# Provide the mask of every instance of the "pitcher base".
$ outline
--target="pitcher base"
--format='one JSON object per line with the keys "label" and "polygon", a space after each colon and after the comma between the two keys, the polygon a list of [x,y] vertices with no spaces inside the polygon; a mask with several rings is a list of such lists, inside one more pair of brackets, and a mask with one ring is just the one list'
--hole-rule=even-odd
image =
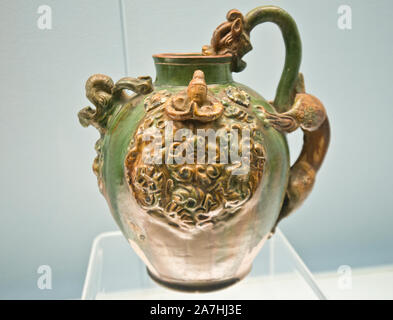
{"label": "pitcher base", "polygon": [[223,280],[213,281],[215,280],[209,281],[204,281],[194,282],[192,281],[188,282],[170,281],[164,280],[156,276],[146,267],[148,274],[152,280],[163,287],[178,291],[192,293],[205,293],[219,290],[224,289],[233,285],[245,278],[248,274],[250,272],[251,268],[241,276]]}

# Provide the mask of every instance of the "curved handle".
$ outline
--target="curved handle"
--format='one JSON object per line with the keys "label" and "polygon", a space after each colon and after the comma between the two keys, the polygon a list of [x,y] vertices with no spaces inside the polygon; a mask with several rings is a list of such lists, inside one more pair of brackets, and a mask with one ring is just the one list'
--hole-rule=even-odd
{"label": "curved handle", "polygon": [[285,63],[273,104],[278,113],[270,113],[264,110],[267,121],[280,132],[291,132],[300,127],[304,134],[304,141],[301,153],[290,170],[288,184],[283,204],[275,226],[283,219],[300,206],[310,193],[313,187],[317,173],[325,157],[330,142],[330,126],[324,106],[316,97],[305,93],[303,74],[299,74],[301,59],[301,41],[295,21],[287,12],[280,8],[272,6],[263,6],[250,11],[244,18],[245,24],[244,28],[248,35],[258,25],[265,22],[274,22],[280,29],[284,39],[286,50]]}
{"label": "curved handle", "polygon": [[277,223],[283,218],[287,216],[301,204],[311,191],[315,180],[315,176],[321,165],[326,154],[330,138],[330,128],[325,109],[322,103],[315,97],[305,93],[303,76],[299,72],[301,60],[301,42],[298,30],[295,22],[291,16],[281,8],[273,6],[262,6],[254,9],[244,16],[236,9],[231,10],[226,14],[227,21],[219,25],[214,32],[210,45],[203,46],[202,51],[203,55],[215,55],[232,54],[232,71],[240,73],[247,65],[241,58],[251,50],[250,33],[256,26],[265,22],[275,23],[280,29],[285,43],[286,53],[284,67],[273,104],[277,112],[271,113],[260,106],[265,115],[265,121],[270,123],[274,128],[282,132],[291,132],[300,127],[304,133],[304,142],[302,152],[290,171],[286,195]]}
{"label": "curved handle", "polygon": [[302,49],[300,36],[295,22],[291,16],[284,10],[278,7],[272,6],[262,6],[254,9],[247,14],[244,18],[245,24],[244,29],[249,34],[258,25],[267,22],[275,23],[280,29],[285,43],[286,50],[285,63],[284,67],[276,93],[274,101],[274,106],[278,112],[284,112],[288,110],[293,103],[294,95],[293,93],[298,75],[301,62]]}
{"label": "curved handle", "polygon": [[301,153],[295,164],[291,167],[287,190],[280,213],[272,232],[274,232],[275,228],[280,221],[285,218],[302,204],[311,192],[315,182],[316,174],[320,167],[326,155],[330,140],[330,127],[328,119],[327,117],[325,120],[317,130],[310,132],[303,129],[304,135],[304,141]]}
{"label": "curved handle", "polygon": [[254,9],[245,16],[237,9],[233,9],[228,12],[226,17],[227,21],[219,25],[215,30],[212,37],[210,45],[206,45],[202,47],[202,55],[219,55],[232,54],[232,62],[231,69],[235,72],[240,72],[246,67],[246,63],[241,59],[245,54],[252,50],[252,46],[250,40],[250,32],[258,25],[267,22],[275,23],[280,29],[285,43],[286,51],[285,64],[277,90],[274,104],[278,112],[285,112],[290,108],[295,96],[294,91],[301,61],[301,42],[298,30],[295,22],[289,14],[281,8],[274,6],[262,6]]}
{"label": "curved handle", "polygon": [[330,140],[330,127],[326,111],[321,101],[312,95],[305,93],[304,86],[303,77],[300,73],[301,84],[297,83],[295,89],[296,97],[291,109],[284,113],[271,113],[267,111],[262,107],[266,122],[273,126],[276,130],[287,133],[292,132],[300,127],[304,135],[304,141],[301,153],[296,161],[290,170],[288,184],[283,205],[275,226],[284,218],[300,206],[310,193],[313,187],[317,173],[326,155]]}
{"label": "curved handle", "polygon": [[287,216],[301,204],[311,191],[315,180],[315,176],[321,165],[326,154],[330,138],[330,128],[325,109],[322,103],[315,97],[305,93],[303,75],[299,73],[302,52],[301,41],[295,21],[285,10],[275,6],[263,6],[253,9],[244,17],[239,10],[233,9],[226,14],[227,21],[219,25],[214,32],[210,45],[203,46],[202,55],[217,55],[232,54],[232,71],[240,72],[247,66],[242,57],[251,50],[250,33],[256,26],[265,22],[275,23],[280,29],[285,43],[286,53],[284,67],[273,104],[277,112],[271,113],[259,106],[265,115],[265,121],[271,124],[276,129],[282,132],[291,132],[300,127],[304,133],[304,142],[301,154],[290,170],[287,189],[283,205],[277,223],[283,218]]}

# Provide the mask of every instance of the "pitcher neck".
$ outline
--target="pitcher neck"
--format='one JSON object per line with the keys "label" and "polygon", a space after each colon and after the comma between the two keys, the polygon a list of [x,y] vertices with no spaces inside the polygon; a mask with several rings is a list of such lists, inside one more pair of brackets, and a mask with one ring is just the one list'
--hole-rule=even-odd
{"label": "pitcher neck", "polygon": [[210,56],[205,56],[199,53],[179,54],[170,54],[159,54],[153,56],[156,70],[156,75],[155,86],[187,86],[196,70],[200,70],[204,72],[207,85],[218,84],[224,84],[233,82],[231,67],[232,55]]}

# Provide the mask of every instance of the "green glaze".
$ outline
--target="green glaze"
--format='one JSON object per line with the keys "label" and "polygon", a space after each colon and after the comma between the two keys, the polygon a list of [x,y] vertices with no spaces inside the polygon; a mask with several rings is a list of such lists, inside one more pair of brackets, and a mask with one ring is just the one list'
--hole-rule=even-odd
{"label": "green glaze", "polygon": [[104,183],[105,189],[104,193],[108,198],[111,208],[112,213],[117,223],[124,232],[119,214],[118,203],[116,198],[120,188],[126,187],[126,184],[124,180],[124,160],[128,150],[128,146],[139,122],[144,116],[144,112],[143,101],[135,106],[129,103],[123,106],[113,118],[109,126],[103,142],[103,151],[102,155],[103,159],[102,175]]}
{"label": "green glaze", "polygon": [[265,22],[271,22],[276,24],[281,30],[285,44],[286,50],[286,55],[284,67],[280,81],[278,86],[274,103],[277,111],[281,113],[287,111],[293,102],[293,91],[298,75],[301,62],[302,49],[300,36],[295,22],[291,16],[287,12],[280,8],[273,6],[261,6],[249,12],[245,18],[246,24],[245,28],[250,33],[254,27]]}
{"label": "green glaze", "polygon": [[[121,211],[118,206],[119,196],[129,191],[124,174],[124,162],[128,149],[137,127],[144,116],[144,100],[142,96],[129,103],[119,107],[109,122],[108,129],[103,142],[103,162],[102,173],[105,189],[104,193],[110,204],[114,218],[123,232],[134,238],[125,225],[121,218]],[[180,67],[178,63],[170,61],[164,63],[158,63],[155,57],[157,76],[153,93],[164,90],[175,93],[185,89],[195,70],[205,70],[208,74],[214,74],[213,79],[218,79],[216,83],[206,76],[206,80],[209,85],[209,90],[215,94],[224,91],[227,87],[232,86],[240,88],[249,94],[251,107],[256,116],[263,121],[263,115],[254,107],[261,105],[270,112],[275,112],[274,107],[255,91],[244,85],[233,81],[228,75],[230,65],[226,63],[227,58],[215,58],[213,62],[206,59],[197,63],[191,59],[185,59],[182,64],[188,61],[189,65]],[[265,124],[261,130],[261,135],[268,158],[264,175],[262,188],[270,190],[268,199],[260,202],[260,211],[265,210],[266,202],[275,209],[271,214],[271,223],[266,224],[266,229],[260,232],[269,232],[278,215],[283,200],[288,179],[289,167],[289,153],[285,135]],[[168,85],[163,84],[164,80],[168,81]],[[224,79],[229,79],[225,84]],[[272,199],[276,202],[273,206]]]}
{"label": "green glaze", "polygon": [[[290,175],[290,161],[286,136],[267,121],[265,113],[275,114],[287,111],[293,105],[301,57],[301,42],[295,22],[285,11],[277,7],[267,6],[254,9],[244,17],[234,9],[230,13],[227,24],[234,23],[228,29],[234,36],[221,43],[232,45],[235,51],[209,54],[208,50],[200,54],[162,54],[153,56],[156,70],[156,79],[153,85],[150,77],[124,78],[115,83],[106,75],[93,75],[86,84],[87,97],[97,106],[96,112],[89,107],[81,110],[79,117],[83,126],[94,125],[102,135],[96,146],[98,155],[92,168],[97,175],[101,192],[106,198],[116,222],[129,242],[147,266],[150,275],[159,282],[170,287],[186,290],[212,290],[232,284],[245,276],[250,270],[252,262],[262,245],[274,229],[284,202]],[[143,183],[137,179],[150,175],[148,181],[158,179],[173,169],[164,163],[161,176],[153,173],[156,167],[143,163],[138,167],[133,165],[142,156],[141,132],[160,119],[175,119],[179,128],[190,126],[194,130],[202,127],[221,128],[244,124],[252,128],[253,136],[249,139],[254,141],[252,152],[259,154],[252,159],[253,172],[242,176],[234,182],[221,171],[216,171],[215,182],[223,177],[227,180],[209,186],[209,200],[204,201],[228,200],[221,208],[204,204],[202,213],[214,218],[211,224],[200,224],[188,229],[162,219],[172,216],[184,218],[171,207],[162,206],[159,216],[154,210],[170,198],[172,204],[182,197],[171,192],[180,190],[176,180],[166,180],[159,187],[148,189],[154,196],[141,199],[154,200],[146,206],[139,197],[144,191],[145,185],[135,191],[134,186]],[[282,33],[286,48],[285,64],[273,104],[269,103],[258,93],[245,85],[235,82],[232,77],[232,72],[242,70],[246,64],[240,59],[250,49],[249,35],[255,26],[265,22],[272,22],[278,25]],[[192,115],[200,118],[176,118],[174,103],[187,102]],[[192,81],[200,82],[203,78],[204,100],[200,100],[189,94],[190,90],[200,90]],[[249,194],[244,199],[231,201],[235,193]],[[124,88],[136,93],[131,97],[124,95]],[[166,197],[162,202],[156,201],[155,194]],[[246,184],[248,189],[238,192],[237,187]],[[240,23],[241,34],[237,33],[235,21]],[[218,195],[217,187],[222,189],[228,190]],[[202,168],[208,177],[212,172]],[[250,191],[252,182],[255,187]],[[195,190],[200,186],[191,186]],[[228,166],[237,165],[231,162]]]}
{"label": "green glaze", "polygon": [[[216,93],[230,85],[241,88],[250,95],[252,107],[257,116],[262,118],[255,106],[262,105],[268,112],[285,112],[293,102],[293,93],[299,71],[301,59],[301,41],[296,24],[290,15],[280,8],[272,6],[261,6],[249,12],[245,17],[246,24],[245,29],[249,34],[257,25],[267,22],[272,22],[278,25],[282,33],[286,48],[286,55],[284,67],[274,101],[275,109],[260,95],[253,90],[243,85],[233,81],[231,69],[231,55],[207,57],[197,54],[166,54],[153,56],[156,69],[155,92],[166,89],[170,92],[177,92],[185,89],[191,79],[195,70],[202,70],[205,74],[206,81],[212,91]],[[116,197],[120,194],[119,187],[124,193],[127,186],[124,180],[124,160],[131,140],[139,123],[144,118],[143,99],[137,99],[138,103],[134,102],[121,106],[108,125],[108,130],[103,143],[103,162],[102,175],[105,187],[105,192],[111,205],[113,214],[118,224],[122,225],[118,210]],[[262,133],[267,151],[274,161],[269,162],[267,171],[280,171],[281,175],[276,176],[278,180],[267,183],[268,187],[282,195],[281,200],[282,201],[287,184],[289,168],[289,158],[287,142],[284,135],[271,128],[265,128]]]}
{"label": "green glaze", "polygon": [[155,84],[155,86],[187,86],[190,81],[195,70],[200,70],[204,72],[207,84],[209,85],[214,84],[224,84],[233,82],[231,70],[231,56],[220,58],[208,57],[204,57],[198,54],[190,55],[177,56],[176,58],[153,56],[157,73]]}

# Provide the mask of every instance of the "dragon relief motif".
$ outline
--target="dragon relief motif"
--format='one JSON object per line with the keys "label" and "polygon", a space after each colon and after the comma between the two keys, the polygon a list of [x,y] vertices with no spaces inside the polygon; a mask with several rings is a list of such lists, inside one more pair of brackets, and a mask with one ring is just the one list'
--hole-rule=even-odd
{"label": "dragon relief motif", "polygon": [[114,83],[111,77],[101,74],[95,74],[88,78],[85,86],[86,96],[97,109],[94,109],[89,106],[82,109],[78,112],[78,116],[80,123],[83,127],[93,126],[100,132],[100,137],[95,144],[95,148],[97,155],[94,160],[92,168],[94,173],[97,177],[100,190],[103,190],[102,180],[100,176],[101,169],[103,162],[102,149],[103,139],[106,132],[108,123],[118,102],[123,102],[131,99],[124,91],[124,89],[132,90],[137,95],[144,95],[153,91],[152,80],[150,77],[146,76],[135,78],[125,77]]}
{"label": "dragon relief motif", "polygon": [[[224,89],[214,97],[208,90],[201,71],[197,71],[187,90],[173,94],[166,91],[154,93],[145,99],[145,108],[146,114],[139,126],[130,144],[128,153],[125,160],[125,173],[130,189],[139,205],[149,214],[180,230],[191,230],[208,226],[216,227],[236,214],[253,195],[261,182],[265,160],[265,152],[258,129],[261,125],[248,108],[229,99]],[[153,128],[161,139],[146,139],[146,134]],[[214,141],[206,135],[199,135],[201,128],[206,133],[211,128],[215,131]],[[195,119],[195,113],[199,118],[202,113],[203,118]],[[174,107],[178,99],[182,102]],[[185,128],[189,134],[183,134]],[[237,153],[238,157],[231,157]]]}
{"label": "dragon relief motif", "polygon": [[226,15],[227,21],[219,25],[215,30],[212,37],[210,45],[206,45],[202,47],[202,55],[221,55],[232,54],[232,71],[237,72],[244,70],[247,64],[241,59],[245,54],[252,50],[252,46],[250,40],[249,32],[245,27],[245,21],[244,17],[240,11],[236,9],[232,9]]}

